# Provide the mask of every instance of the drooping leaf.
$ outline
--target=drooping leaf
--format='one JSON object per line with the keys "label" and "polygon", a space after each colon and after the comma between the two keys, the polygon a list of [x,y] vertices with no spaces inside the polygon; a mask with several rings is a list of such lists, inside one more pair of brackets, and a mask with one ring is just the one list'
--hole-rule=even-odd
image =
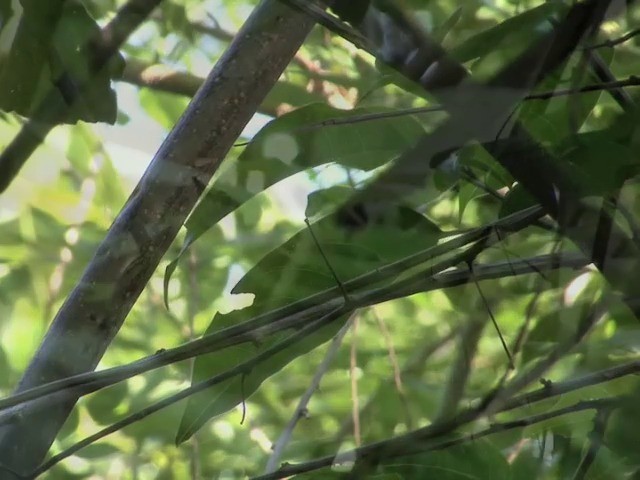
{"label": "drooping leaf", "polygon": [[[386,163],[415,141],[424,132],[419,123],[411,116],[331,125],[334,120],[344,121],[353,116],[385,112],[390,110],[381,108],[363,108],[350,111],[339,110],[323,104],[312,104],[294,111],[271,122],[260,131],[241,154],[234,168],[220,178],[205,197],[215,200],[207,205],[221,203],[218,208],[207,212],[208,225],[200,225],[196,222],[200,219],[197,208],[186,225],[189,231],[206,231],[206,227],[214,224],[231,211],[231,205],[238,206],[261,191],[281,180],[306,169],[333,162],[346,167],[369,171]],[[246,179],[244,184],[238,184],[239,177]]]}
{"label": "drooping leaf", "polygon": [[165,295],[170,278],[180,258],[193,242],[221,219],[260,192],[281,180],[307,169],[332,162],[344,166],[368,171],[376,168],[391,160],[416,140],[425,131],[412,116],[336,125],[329,125],[335,120],[345,120],[352,116],[389,111],[382,108],[362,108],[349,111],[339,110],[323,104],[313,104],[301,108],[272,121],[261,130],[241,154],[234,166],[224,173],[203,197],[186,222],[187,235],[180,255],[168,265],[165,274]]}
{"label": "drooping leaf", "polygon": [[56,24],[61,15],[63,2],[58,0],[49,2],[39,8],[35,1],[23,2],[3,6],[3,30],[3,51],[7,52],[0,63],[0,109],[9,112],[14,112],[27,116],[31,113],[42,95],[42,91],[51,87],[48,65],[49,56],[47,49],[50,44]]}
{"label": "drooping leaf", "polygon": [[[344,282],[388,263],[436,244],[441,231],[424,216],[404,207],[398,207],[393,223],[372,227],[359,232],[346,232],[337,226],[334,217],[330,215],[313,224],[311,228],[321,248],[321,254],[310,232],[305,229],[260,260],[233,288],[232,293],[251,293],[256,295],[252,306],[226,314],[217,314],[205,334],[233,325],[337,285],[332,273],[326,265],[323,253],[340,281]],[[190,398],[176,437],[177,444],[187,440],[211,418],[226,412],[253,394],[263,382],[293,360],[325,342],[338,332],[346,318],[342,317],[299,342],[281,351],[255,367],[242,378],[236,377],[208,389]],[[194,384],[207,379],[240,363],[271,347],[290,333],[284,332],[267,338],[256,338],[256,345],[243,344],[199,357],[195,364],[192,380]]]}

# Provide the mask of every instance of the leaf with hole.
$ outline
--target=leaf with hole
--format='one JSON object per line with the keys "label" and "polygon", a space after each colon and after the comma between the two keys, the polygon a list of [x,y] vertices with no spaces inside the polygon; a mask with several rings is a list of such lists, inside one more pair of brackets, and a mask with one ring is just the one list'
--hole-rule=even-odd
{"label": "leaf with hole", "polygon": [[236,163],[220,177],[202,198],[186,222],[187,235],[179,256],[170,263],[165,272],[165,298],[168,284],[180,258],[193,242],[224,217],[256,195],[277,182],[307,169],[333,162],[348,168],[372,170],[391,160],[425,133],[418,121],[411,116],[363,121],[348,124],[349,118],[370,114],[388,112],[386,108],[365,108],[349,111],[339,110],[323,104],[313,104],[301,108],[272,121],[259,132],[240,155]]}

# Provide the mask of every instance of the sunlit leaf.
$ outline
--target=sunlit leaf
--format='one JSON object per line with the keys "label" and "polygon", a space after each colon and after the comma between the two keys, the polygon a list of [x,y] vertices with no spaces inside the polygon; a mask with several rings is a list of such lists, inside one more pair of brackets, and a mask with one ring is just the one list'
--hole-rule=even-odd
{"label": "sunlit leaf", "polygon": [[[411,116],[337,125],[330,125],[335,120],[343,121],[353,116],[389,111],[386,109],[356,109],[352,111],[343,111],[320,104],[313,104],[294,111],[271,122],[261,130],[244,150],[233,167],[218,179],[202,199],[186,222],[187,234],[181,255],[188,249],[189,245],[221,219],[251,198],[277,182],[309,168],[332,162],[346,167],[367,170],[377,168],[392,159],[419,137],[424,132],[419,123]],[[165,296],[169,279],[177,265],[178,257],[167,268],[165,274]]]}
{"label": "sunlit leaf", "polygon": [[[396,222],[354,233],[347,232],[337,227],[334,217],[328,216],[310,226],[323,252],[320,252],[310,231],[304,230],[265,257],[241,279],[231,292],[235,293],[253,293],[256,299],[251,307],[224,315],[216,315],[206,333],[211,333],[227,326],[236,324],[296,300],[336,286],[334,274],[343,282],[434,244],[442,233],[433,223],[411,210],[400,208],[397,213]],[[241,378],[235,377],[190,398],[176,438],[178,444],[189,438],[211,418],[227,411],[246,399],[268,378],[294,359],[323,343],[333,336],[345,321],[341,318],[257,366]],[[256,345],[245,344],[199,357],[196,363],[193,376],[193,384],[222,372],[272,346],[289,333],[283,333],[273,338],[259,339]]]}
{"label": "sunlit leaf", "polygon": [[188,99],[186,98],[164,92],[150,91],[146,89],[142,89],[139,94],[140,103],[149,116],[159,123],[165,129],[170,130],[184,111],[188,103]]}
{"label": "sunlit leaf", "polygon": [[125,400],[129,392],[128,386],[126,382],[121,382],[92,395],[85,403],[88,411],[91,416],[98,424],[107,425],[117,420],[119,416],[117,409],[120,404]]}

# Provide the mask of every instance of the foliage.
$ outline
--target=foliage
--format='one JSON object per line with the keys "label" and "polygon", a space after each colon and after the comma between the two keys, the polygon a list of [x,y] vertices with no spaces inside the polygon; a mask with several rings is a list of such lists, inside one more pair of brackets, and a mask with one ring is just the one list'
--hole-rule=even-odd
{"label": "foliage", "polygon": [[119,74],[123,67],[123,59],[118,56],[112,58],[107,69],[101,71],[95,76],[91,65],[97,60],[91,48],[98,40],[100,33],[98,26],[82,4],[74,0],[63,2],[55,1],[47,2],[46,8],[34,1],[14,2],[6,0],[2,9],[4,13],[3,44],[4,55],[0,64],[0,105],[4,111],[13,112],[26,116],[37,116],[46,118],[46,114],[41,113],[43,102],[68,103],[71,95],[80,95],[81,100],[60,119],[65,122],[74,123],[80,120],[93,122],[102,121],[113,123],[117,114],[115,93],[110,87],[111,77]]}
{"label": "foliage", "polygon": [[[635,478],[640,470],[636,433],[640,332],[630,299],[621,298],[548,216],[528,214],[537,202],[497,161],[502,138],[461,145],[452,171],[436,173],[433,182],[391,209],[391,221],[346,230],[338,225],[336,210],[423,136],[437,130],[448,117],[420,87],[335,34],[317,26],[258,111],[265,125],[247,129],[198,203],[102,359],[99,370],[128,365],[144,356],[160,359],[160,366],[83,396],[59,434],[50,454],[64,452],[82,439],[190,386],[197,388],[235,367],[236,374],[100,437],[47,471],[46,478],[244,478],[262,475],[271,450],[292,417],[298,422],[283,450],[281,475],[296,474],[300,478],[332,478],[347,472],[379,478],[514,479]],[[55,15],[58,28],[31,38],[9,35],[16,2],[1,1],[0,138],[6,147],[62,73],[92,85],[79,105],[31,156],[20,175],[0,197],[0,360],[2,396],[10,397],[57,311],[74,288],[152,155],[116,145],[148,141],[154,128],[163,135],[176,124],[187,103],[186,92],[216,62],[257,1],[165,0],[99,76],[90,71],[90,53],[83,48],[124,2],[87,0],[41,11],[25,0],[22,14],[39,29]],[[605,209],[634,244],[638,244],[638,121],[633,76],[639,64],[637,37],[574,54],[565,67],[544,79],[512,113],[563,172],[567,172],[584,200]],[[573,2],[412,0],[403,3],[478,79],[488,79],[554,26]],[[607,20],[591,44],[617,38],[638,27],[640,12],[631,2],[624,15]],[[163,362],[174,349],[194,340],[225,338],[217,350],[194,349],[178,363]],[[156,83],[131,73],[134,62],[180,70]],[[312,380],[334,338],[349,321],[350,330],[316,386]],[[279,349],[314,320],[330,318],[310,335]],[[588,56],[596,56],[599,68],[628,84],[603,84]],[[313,394],[302,412],[294,409],[308,388]],[[7,95],[8,88],[27,77],[19,95]],[[303,463],[317,458],[322,470]],[[116,122],[112,127],[84,122]]]}

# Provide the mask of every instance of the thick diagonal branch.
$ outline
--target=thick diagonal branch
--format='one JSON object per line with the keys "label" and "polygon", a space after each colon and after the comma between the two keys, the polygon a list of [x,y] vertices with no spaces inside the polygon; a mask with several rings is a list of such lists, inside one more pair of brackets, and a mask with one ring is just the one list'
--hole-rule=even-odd
{"label": "thick diagonal branch", "polygon": [[[276,0],[263,0],[253,13],[208,77],[180,120],[160,148],[147,171],[110,229],[80,281],[60,310],[38,351],[19,384],[18,391],[94,369],[200,195],[202,184],[208,182],[241,132],[314,25],[313,20]],[[25,405],[16,420],[0,428],[0,463],[5,469],[1,478],[20,478],[8,472],[31,472],[41,461],[76,401],[74,395],[43,410],[30,408],[32,404]]]}

